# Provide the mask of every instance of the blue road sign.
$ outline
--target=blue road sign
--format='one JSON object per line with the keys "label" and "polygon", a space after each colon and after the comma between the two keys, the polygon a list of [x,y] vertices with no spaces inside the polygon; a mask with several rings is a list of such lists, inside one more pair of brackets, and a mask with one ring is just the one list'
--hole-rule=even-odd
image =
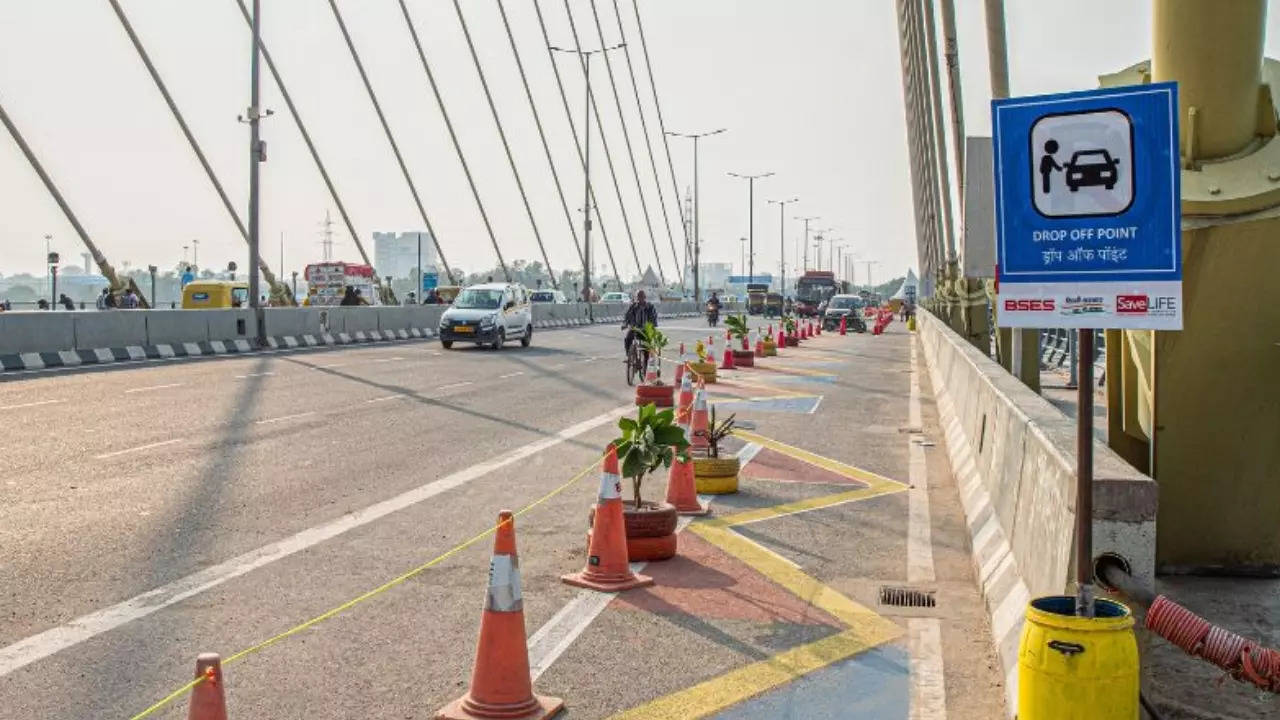
{"label": "blue road sign", "polygon": [[746,275],[730,275],[727,280],[727,284],[770,284],[772,281],[772,275],[767,273],[766,274],[750,276]]}
{"label": "blue road sign", "polygon": [[1005,327],[1123,328],[1176,330],[1182,327],[1181,295],[1180,166],[1176,83],[1154,83],[1146,85],[992,101],[997,242],[998,324]]}
{"label": "blue road sign", "polygon": [[422,291],[433,289],[438,287],[438,282],[439,278],[438,273],[432,272],[424,272],[422,275]]}

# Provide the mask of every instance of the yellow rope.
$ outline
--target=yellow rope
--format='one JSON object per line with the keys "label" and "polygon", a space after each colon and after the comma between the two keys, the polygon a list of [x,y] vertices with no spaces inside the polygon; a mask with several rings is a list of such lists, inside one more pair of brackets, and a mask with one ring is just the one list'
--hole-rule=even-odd
{"label": "yellow rope", "polygon": [[[229,665],[322,622],[388,590],[399,585],[493,534],[498,526],[494,526],[464,541],[436,557],[369,591],[287,630],[232,655],[223,661],[223,665]],[[603,455],[569,480],[516,512],[513,516],[521,516],[576,484],[594,468],[598,467]],[[130,720],[141,720],[151,715],[199,685],[204,679],[203,675],[186,684],[131,718]]]}

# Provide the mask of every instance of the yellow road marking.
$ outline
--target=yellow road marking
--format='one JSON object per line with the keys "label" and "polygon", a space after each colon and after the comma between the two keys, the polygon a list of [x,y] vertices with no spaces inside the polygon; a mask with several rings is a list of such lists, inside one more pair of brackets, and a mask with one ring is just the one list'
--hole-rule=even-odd
{"label": "yellow road marking", "polygon": [[878,482],[868,487],[820,497],[810,498],[781,505],[747,511],[723,517],[709,519],[703,524],[731,527],[789,515],[821,509],[837,505],[905,491],[908,487],[895,482]]}
{"label": "yellow road marking", "polygon": [[746,430],[734,429],[733,435],[761,446],[845,476],[871,483],[873,487],[878,483],[891,483],[906,488],[907,484],[840,462]]}
{"label": "yellow road marking", "polygon": [[613,716],[610,720],[689,720],[706,717],[792,680],[870,648],[850,630],[781,653],[732,671],[726,674]]}

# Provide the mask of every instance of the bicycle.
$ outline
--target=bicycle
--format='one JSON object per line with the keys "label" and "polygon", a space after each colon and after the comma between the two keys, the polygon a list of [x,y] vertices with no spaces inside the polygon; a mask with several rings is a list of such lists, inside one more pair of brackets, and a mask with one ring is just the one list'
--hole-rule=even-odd
{"label": "bicycle", "polygon": [[636,378],[643,381],[644,372],[647,361],[646,353],[643,348],[639,337],[634,337],[627,356],[624,360],[624,366],[627,384],[630,386],[635,385]]}

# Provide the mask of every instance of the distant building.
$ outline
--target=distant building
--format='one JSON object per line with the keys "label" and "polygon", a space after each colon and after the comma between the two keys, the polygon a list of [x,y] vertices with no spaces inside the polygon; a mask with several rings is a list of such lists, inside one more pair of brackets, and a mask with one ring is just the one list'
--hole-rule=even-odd
{"label": "distant building", "polygon": [[[700,271],[699,284],[704,291],[712,289],[725,290],[730,275],[733,274],[733,263],[702,263],[698,266]],[[692,269],[687,269],[685,282],[687,289],[692,290],[693,282]]]}
{"label": "distant building", "polygon": [[423,230],[399,232],[373,232],[375,269],[381,277],[412,278],[415,268],[418,264],[419,238],[421,239],[421,257],[422,267],[428,272],[436,268],[437,258],[431,234]]}

